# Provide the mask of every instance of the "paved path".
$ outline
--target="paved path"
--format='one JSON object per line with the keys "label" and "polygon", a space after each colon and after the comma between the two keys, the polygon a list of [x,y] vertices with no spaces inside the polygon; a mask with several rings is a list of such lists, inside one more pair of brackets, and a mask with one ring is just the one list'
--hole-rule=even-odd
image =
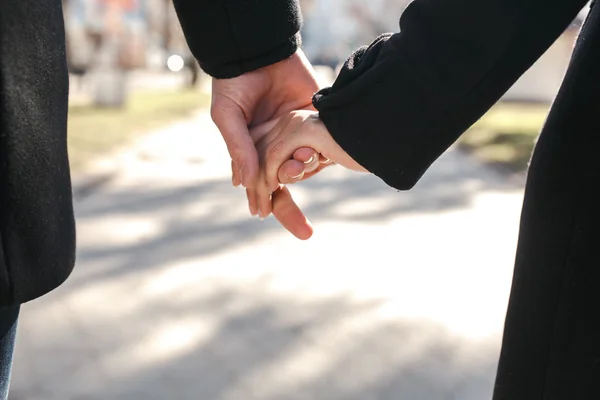
{"label": "paved path", "polygon": [[446,153],[412,192],[399,193],[367,175],[349,173],[335,167],[293,190],[314,224],[316,233],[309,242],[300,242],[280,228],[272,218],[262,222],[247,215],[243,191],[231,188],[228,157],[219,135],[204,113],[195,119],[145,137],[138,144],[114,159],[119,173],[107,187],[77,202],[79,257],[77,269],[67,284],[52,294],[23,308],[18,342],[12,400],[151,400],[155,399],[234,400],[482,400],[490,397],[512,268],[522,191],[456,151]]}

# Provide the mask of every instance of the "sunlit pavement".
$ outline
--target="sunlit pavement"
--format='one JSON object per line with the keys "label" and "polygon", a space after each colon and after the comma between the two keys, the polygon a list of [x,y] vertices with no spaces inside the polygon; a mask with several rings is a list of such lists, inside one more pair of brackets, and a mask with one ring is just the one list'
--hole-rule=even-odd
{"label": "sunlit pavement", "polygon": [[77,202],[79,252],[77,269],[65,286],[22,309],[11,400],[182,399],[221,400],[370,400],[391,399],[426,400],[482,400],[490,397],[511,276],[522,195],[521,185],[510,183],[453,149],[442,157],[412,192],[399,193],[369,175],[349,173],[336,166],[292,190],[315,226],[315,236],[307,242],[297,241],[271,218],[262,222],[248,215],[243,190],[231,188],[229,160],[223,141],[205,113],[196,118],[144,138],[136,145],[113,159],[118,172],[111,184]]}

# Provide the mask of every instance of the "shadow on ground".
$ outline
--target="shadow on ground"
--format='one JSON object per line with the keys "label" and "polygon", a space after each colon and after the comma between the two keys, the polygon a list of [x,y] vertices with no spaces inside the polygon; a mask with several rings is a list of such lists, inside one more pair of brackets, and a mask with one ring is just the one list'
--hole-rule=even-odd
{"label": "shadow on ground", "polygon": [[[111,304],[113,299],[100,296],[99,301],[114,307],[114,313],[88,317],[78,330],[50,319],[39,343],[47,352],[39,356],[34,345],[27,351],[34,357],[55,357],[56,365],[35,383],[35,388],[16,387],[12,400],[30,400],[23,390],[48,393],[41,398],[79,399],[99,399],[306,400],[479,400],[490,398],[498,352],[497,338],[481,344],[456,337],[428,321],[375,318],[380,302],[358,301],[350,295],[324,298],[305,296],[276,296],[265,289],[270,276],[244,287],[209,278],[197,292],[167,290],[143,300],[143,304]],[[281,229],[273,219],[260,223],[256,219],[232,217],[232,209],[240,209],[241,193],[235,193],[228,181],[214,180],[169,190],[141,186],[111,189],[95,200],[93,195],[78,204],[78,220],[81,225],[110,218],[152,215],[161,223],[157,232],[134,244],[108,244],[98,240],[79,246],[78,270],[65,286],[48,296],[46,302],[34,303],[25,310],[33,320],[43,321],[48,303],[60,309],[73,294],[90,288],[160,274],[176,261],[195,260],[198,269],[209,268],[201,259],[220,253],[234,251],[240,245]],[[475,196],[487,191],[514,191],[520,188],[475,167],[457,170],[456,163],[443,158],[411,192],[398,193],[370,175],[326,173],[301,185],[308,199],[305,212],[314,222],[345,221],[376,224],[404,214],[433,213],[469,208]],[[80,337],[87,337],[79,351],[93,354],[61,363],[61,349],[70,347]],[[101,374],[95,369],[101,364],[110,372]],[[64,375],[74,379],[65,389]]]}
{"label": "shadow on ground", "polygon": [[[273,217],[261,222],[247,215],[231,219],[231,213],[245,203],[243,192],[233,190],[229,181],[213,180],[169,190],[137,186],[111,192],[102,196],[102,201],[82,202],[78,208],[77,220],[80,224],[106,218],[166,214],[161,220],[160,233],[135,244],[111,245],[100,243],[95,246],[79,245],[78,263],[82,264],[92,261],[110,260],[113,267],[76,275],[72,280],[79,284],[94,284],[102,280],[145,271],[178,260],[196,259],[233,250],[242,243],[248,243],[275,232],[286,233]],[[428,173],[410,192],[397,192],[371,175],[350,173],[325,173],[300,184],[308,199],[303,211],[315,223],[334,221],[377,224],[405,214],[434,213],[468,208],[476,195],[490,191],[520,191],[520,184],[510,182],[482,167],[454,162],[445,156],[437,162],[432,173]],[[186,211],[190,207],[202,207],[202,212],[196,216]]]}
{"label": "shadow on ground", "polygon": [[[111,373],[98,379],[98,371],[88,368],[92,360],[85,357],[61,370],[61,361],[57,360],[55,369],[46,373],[52,383],[38,383],[37,393],[43,398],[82,399],[127,399],[270,400],[481,400],[490,398],[497,358],[497,343],[475,343],[452,337],[440,327],[421,321],[381,321],[354,326],[355,321],[368,319],[378,306],[377,302],[359,303],[343,296],[309,302],[278,298],[255,302],[243,291],[223,288],[210,296],[198,297],[186,304],[157,301],[146,306],[155,315],[170,315],[148,323],[148,316],[139,313],[121,321],[129,326],[123,333],[100,318],[80,333],[92,338],[102,335],[103,347],[108,351],[98,356]],[[48,330],[46,340],[50,342],[63,340],[68,333],[58,328]],[[32,397],[20,397],[18,389],[10,400],[30,400]],[[151,339],[146,338],[148,332],[154,332]]]}

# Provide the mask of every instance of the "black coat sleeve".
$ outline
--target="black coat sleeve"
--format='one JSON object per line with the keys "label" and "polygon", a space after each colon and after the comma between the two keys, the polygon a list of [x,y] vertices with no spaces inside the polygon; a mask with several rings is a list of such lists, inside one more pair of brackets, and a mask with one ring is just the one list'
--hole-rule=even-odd
{"label": "black coat sleeve", "polygon": [[588,0],[415,0],[405,10],[400,20],[400,33],[383,35],[369,46],[359,49],[349,58],[334,84],[316,94],[313,102],[333,137],[357,162],[395,188],[403,190],[410,189],[437,158],[466,130],[483,115],[550,46],[562,34]]}
{"label": "black coat sleeve", "polygon": [[300,45],[299,31],[302,24],[301,14],[298,0],[174,0],[175,7],[190,49],[204,71],[211,76],[218,78],[231,78],[282,60],[292,55]]}

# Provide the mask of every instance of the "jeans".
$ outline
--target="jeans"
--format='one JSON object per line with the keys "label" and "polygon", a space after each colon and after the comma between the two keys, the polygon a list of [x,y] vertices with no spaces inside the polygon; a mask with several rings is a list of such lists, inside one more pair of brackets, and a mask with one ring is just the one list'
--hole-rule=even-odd
{"label": "jeans", "polygon": [[8,396],[14,348],[15,342],[17,322],[19,311],[19,306],[12,308],[0,310],[0,400],[6,400]]}

